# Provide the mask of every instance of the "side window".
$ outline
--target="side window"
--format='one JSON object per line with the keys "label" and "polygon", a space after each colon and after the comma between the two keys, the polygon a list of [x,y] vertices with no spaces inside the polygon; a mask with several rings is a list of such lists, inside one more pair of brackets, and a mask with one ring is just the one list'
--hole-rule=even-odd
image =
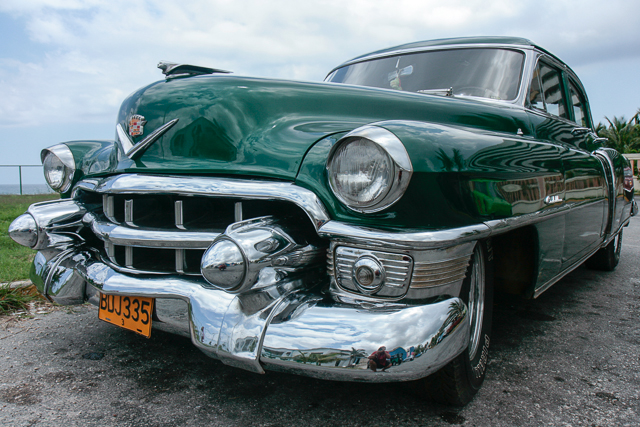
{"label": "side window", "polygon": [[544,63],[540,63],[540,75],[545,104],[547,112],[560,117],[567,118],[566,109],[563,94],[561,80],[561,75],[559,71],[549,66]]}
{"label": "side window", "polygon": [[586,108],[584,100],[585,98],[572,81],[569,82],[569,87],[571,99],[571,105],[573,112],[575,122],[583,127],[588,127],[586,115]]}
{"label": "side window", "polygon": [[531,107],[546,111],[550,114],[565,118],[568,118],[565,101],[562,88],[561,75],[558,70],[540,61],[534,73],[531,83],[529,97]]}

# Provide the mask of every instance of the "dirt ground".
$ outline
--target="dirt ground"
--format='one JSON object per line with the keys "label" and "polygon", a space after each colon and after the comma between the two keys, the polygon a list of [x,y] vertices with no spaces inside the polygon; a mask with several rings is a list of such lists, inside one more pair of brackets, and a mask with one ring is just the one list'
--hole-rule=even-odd
{"label": "dirt ground", "polygon": [[464,408],[443,407],[420,396],[413,384],[368,384],[332,382],[276,373],[257,375],[227,366],[200,353],[186,339],[155,330],[149,340],[98,320],[95,306],[64,307],[23,319],[0,317],[0,424],[10,426],[283,426],[405,426],[516,426],[637,426],[640,418],[640,267],[640,221],[636,220],[624,232],[622,260],[614,273],[593,272],[580,267],[534,301],[500,296],[496,297],[494,327],[487,378],[477,397]]}

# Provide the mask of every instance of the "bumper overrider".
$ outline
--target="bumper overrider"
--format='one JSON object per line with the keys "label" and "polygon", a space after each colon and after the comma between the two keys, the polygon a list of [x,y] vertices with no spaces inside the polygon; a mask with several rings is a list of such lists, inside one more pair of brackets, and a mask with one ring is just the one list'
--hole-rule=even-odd
{"label": "bumper overrider", "polygon": [[[466,349],[469,341],[469,320],[466,306],[458,296],[476,240],[490,232],[482,226],[436,232],[393,233],[357,227],[331,220],[314,193],[289,183],[260,183],[254,181],[124,175],[98,180],[86,180],[76,185],[72,199],[34,204],[11,224],[8,234],[19,243],[37,250],[30,277],[41,293],[61,306],[89,302],[98,306],[101,294],[156,298],[153,327],[188,336],[196,346],[208,355],[230,365],[262,374],[265,369],[303,374],[326,379],[379,382],[413,380],[432,374]],[[136,194],[232,197],[236,200],[278,200],[292,203],[307,214],[324,248],[300,238],[293,228],[272,217],[242,219],[242,208],[236,201],[235,220],[224,232],[196,232],[180,226],[176,231],[140,229],[131,213]],[[160,274],[135,268],[132,251],[150,247],[176,251],[176,271]],[[398,363],[383,372],[369,371],[367,357],[384,344]],[[188,273],[183,261],[186,250],[204,250],[199,274]],[[118,222],[111,196],[125,195],[123,220]],[[82,192],[94,194],[103,201],[101,209],[81,198]],[[121,264],[113,253],[118,244],[128,248]],[[182,203],[175,201],[176,224],[182,225]],[[328,251],[328,267],[323,266]]]}

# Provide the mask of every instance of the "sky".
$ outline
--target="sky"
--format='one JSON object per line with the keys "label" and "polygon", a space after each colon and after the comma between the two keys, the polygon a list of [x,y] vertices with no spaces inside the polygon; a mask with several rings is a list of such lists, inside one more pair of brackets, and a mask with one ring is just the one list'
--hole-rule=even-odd
{"label": "sky", "polygon": [[[605,116],[631,118],[640,106],[640,2],[624,0],[519,0],[436,0],[294,0],[183,0],[179,1],[113,0],[0,0],[0,164],[40,164],[40,149],[65,141],[83,139],[114,139],[116,114],[120,104],[132,91],[164,77],[155,65],[161,60],[231,70],[238,75],[321,81],[334,66],[361,54],[408,42],[450,37],[502,35],[528,38],[560,57],[577,73],[586,88],[595,122],[605,122]],[[6,175],[0,171],[0,185]]]}

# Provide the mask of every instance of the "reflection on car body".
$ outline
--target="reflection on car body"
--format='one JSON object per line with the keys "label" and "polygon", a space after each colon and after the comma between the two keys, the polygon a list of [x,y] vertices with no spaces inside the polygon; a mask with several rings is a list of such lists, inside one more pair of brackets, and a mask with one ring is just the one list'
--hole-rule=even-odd
{"label": "reflection on car body", "polygon": [[[455,404],[467,404],[484,382],[491,339],[492,307],[494,289],[535,298],[584,261],[593,267],[611,271],[619,261],[623,228],[636,212],[630,163],[595,136],[587,95],[576,74],[552,54],[525,39],[498,37],[450,39],[408,44],[361,56],[332,69],[322,84],[240,77],[221,70],[184,64],[160,63],[166,78],[129,95],[119,110],[114,141],[73,141],[47,148],[41,153],[48,183],[63,199],[35,204],[12,223],[9,232],[14,241],[37,250],[31,277],[43,295],[60,304],[98,303],[123,296],[152,306],[151,327],[185,335],[202,351],[224,363],[258,373],[276,370],[335,380],[378,382],[420,380],[435,399]],[[385,355],[372,365],[372,354]],[[128,329],[140,329],[134,319]]]}

